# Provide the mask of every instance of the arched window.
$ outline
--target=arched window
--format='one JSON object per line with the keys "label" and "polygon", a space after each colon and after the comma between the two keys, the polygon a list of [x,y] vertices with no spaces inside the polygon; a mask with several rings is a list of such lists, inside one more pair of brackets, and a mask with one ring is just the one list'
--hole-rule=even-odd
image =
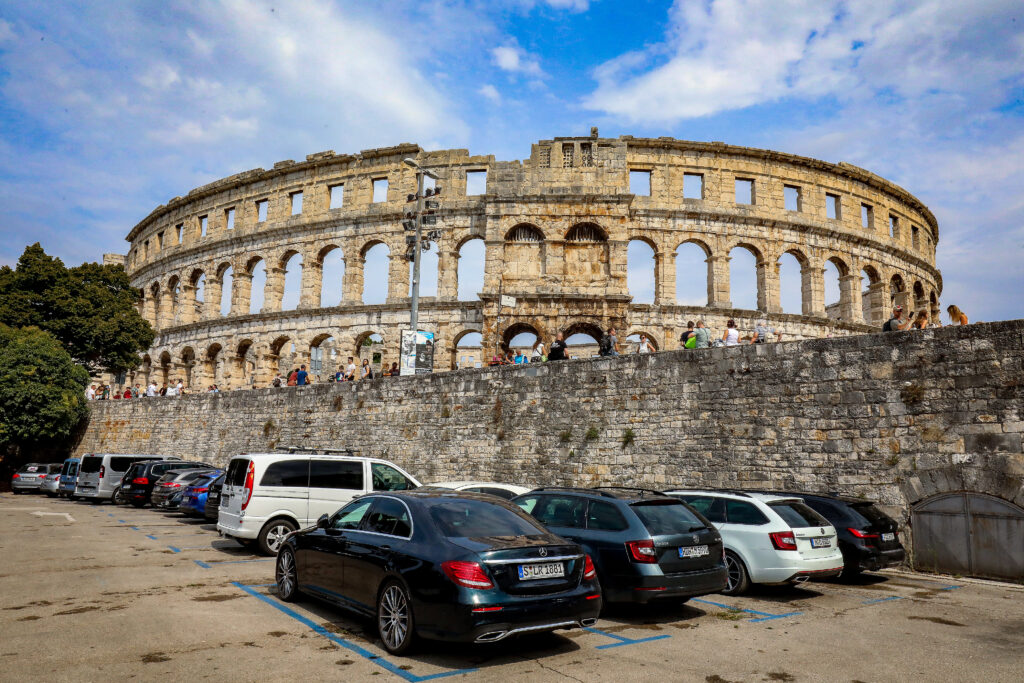
{"label": "arched window", "polygon": [[249,264],[249,271],[252,277],[251,282],[250,295],[248,311],[249,314],[256,314],[260,312],[264,305],[266,282],[266,271],[265,262],[261,259],[259,259]]}
{"label": "arched window", "polygon": [[367,304],[381,304],[387,301],[389,281],[389,248],[384,244],[379,242],[364,250],[362,303]]}
{"label": "arched window", "polygon": [[220,276],[221,286],[221,297],[219,311],[221,316],[230,316],[231,310],[233,283],[233,268],[229,265],[222,269]]}
{"label": "arched window", "polygon": [[733,309],[757,310],[758,306],[757,271],[757,257],[749,248],[742,246],[737,246],[730,251],[729,273],[730,277],[730,296]]}
{"label": "arched window", "polygon": [[543,233],[535,226],[528,224],[521,224],[512,228],[506,235],[506,241],[515,242],[543,242],[544,238]]}
{"label": "arched window", "polygon": [[632,297],[632,303],[640,303],[647,304],[654,303],[656,286],[655,255],[654,249],[645,240],[630,240],[627,247],[627,288]]}
{"label": "arched window", "polygon": [[458,291],[458,299],[462,301],[479,300],[479,293],[483,290],[486,253],[486,247],[483,238],[473,238],[463,243],[459,250],[457,279]]}
{"label": "arched window", "polygon": [[790,251],[783,254],[778,261],[780,294],[780,304],[783,313],[801,314],[803,310],[803,298],[802,279],[804,256],[801,254]]}
{"label": "arched window", "polygon": [[301,295],[303,263],[302,255],[298,253],[294,253],[283,260],[282,265],[285,271],[284,282],[284,290],[282,299],[281,310],[293,310],[297,308],[300,302]]}
{"label": "arched window", "polygon": [[707,261],[709,254],[705,246],[695,242],[685,242],[677,247],[675,260],[676,274],[676,302],[681,305],[692,306],[706,306],[708,301],[708,273],[709,265]]}
{"label": "arched window", "polygon": [[321,274],[320,307],[332,307],[337,306],[342,302],[345,267],[342,249],[330,245],[319,253],[322,266]]}
{"label": "arched window", "polygon": [[598,226],[592,223],[583,223],[572,227],[566,235],[566,241],[573,242],[607,242],[607,237],[603,230]]}

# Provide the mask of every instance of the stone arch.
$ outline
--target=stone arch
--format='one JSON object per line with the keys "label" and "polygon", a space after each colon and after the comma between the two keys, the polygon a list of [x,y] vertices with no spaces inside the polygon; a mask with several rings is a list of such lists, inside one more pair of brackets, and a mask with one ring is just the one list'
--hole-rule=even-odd
{"label": "stone arch", "polygon": [[905,313],[909,313],[911,309],[911,293],[907,291],[907,287],[903,278],[898,272],[894,272],[890,278],[889,282],[890,300],[893,307],[898,305],[903,307]]}
{"label": "stone arch", "polygon": [[247,388],[254,385],[259,365],[255,343],[250,339],[246,338],[239,341],[235,348],[234,355],[231,359],[232,373],[229,382],[232,388]]}
{"label": "stone arch", "polygon": [[143,317],[151,323],[154,328],[159,329],[165,325],[165,321],[162,319],[160,307],[161,303],[161,290],[159,282],[153,282],[148,288],[148,296],[144,299],[143,308]]}
{"label": "stone arch", "polygon": [[622,338],[627,342],[625,349],[628,352],[636,352],[640,334],[644,335],[657,352],[662,348],[656,336],[645,329],[638,327],[631,328],[629,333]]}
{"label": "stone arch", "polygon": [[151,358],[149,354],[144,354],[142,357],[142,361],[139,367],[138,374],[142,375],[143,390],[147,389],[149,384],[153,367]]}
{"label": "stone arch", "polygon": [[506,242],[516,242],[539,243],[546,241],[543,233],[537,226],[530,223],[519,223],[511,228],[507,231],[504,238]]}
{"label": "stone arch", "polygon": [[215,272],[216,276],[215,281],[211,283],[209,300],[210,310],[207,318],[230,316],[233,308],[232,304],[234,296],[234,268],[230,262],[224,262],[216,267]]}
{"label": "stone arch", "polygon": [[[658,294],[661,288],[661,278],[659,272],[658,262],[662,257],[657,244],[647,236],[630,236],[627,245],[627,290],[632,297],[632,303],[654,303],[659,299]],[[649,249],[649,254],[644,252]]]}
{"label": "stone arch", "polygon": [[344,287],[346,271],[345,258],[345,252],[341,246],[332,242],[320,248],[317,252],[314,262],[307,268],[311,280],[310,287],[320,308],[338,306],[344,302]]}
{"label": "stone arch", "polygon": [[823,276],[823,291],[826,316],[832,319],[848,322],[861,322],[861,314],[859,276],[851,274],[850,268],[845,260],[837,255],[831,255],[825,258]]}
{"label": "stone arch", "polygon": [[687,237],[676,244],[673,250],[675,290],[674,303],[690,306],[707,306],[712,299],[714,283],[714,274],[712,268],[712,250],[708,243],[696,237]]}
{"label": "stone arch", "polygon": [[266,261],[261,255],[254,255],[246,260],[243,272],[238,274],[236,286],[237,290],[238,309],[241,314],[256,314],[262,311],[265,303],[267,279]]}
{"label": "stone arch", "polygon": [[503,272],[503,280],[531,282],[546,275],[549,249],[547,240],[540,228],[530,223],[520,223],[507,230],[502,248]]}
{"label": "stone arch", "polygon": [[584,222],[573,225],[567,232],[564,239],[568,242],[588,243],[597,242],[607,242],[608,238],[607,232],[597,224],[592,222]]}
{"label": "stone arch", "polygon": [[[528,334],[533,335],[536,339],[540,339],[544,340],[543,326],[535,321],[515,321],[508,325],[501,333],[501,347],[503,351],[510,350],[512,347],[511,342],[518,336],[522,334]],[[550,338],[545,342],[550,345]],[[532,341],[528,344],[532,348]],[[522,346],[520,343],[517,348]]]}
{"label": "stone arch", "polygon": [[[589,321],[574,321],[565,327],[563,331],[563,337],[569,345],[568,356],[572,356],[572,348],[582,345],[577,341],[569,344],[569,341],[572,336],[577,334],[590,336],[594,340],[593,345],[598,344],[605,332],[598,323]],[[596,346],[593,350],[592,355],[596,355]],[[585,343],[590,346],[590,341]]]}
{"label": "stone arch", "polygon": [[206,275],[205,270],[199,266],[190,270],[181,289],[181,294],[175,298],[178,311],[177,320],[179,324],[190,324],[202,318],[202,309],[205,301]]}
{"label": "stone arch", "polygon": [[[754,244],[744,241],[739,241],[731,245],[726,253],[728,258],[728,299],[730,307],[751,310],[761,309],[765,294],[761,274],[764,262],[764,258],[762,250]],[[749,269],[739,269],[735,254],[738,249],[741,256],[744,252],[753,257],[753,263]],[[743,290],[744,294],[737,298],[737,289]]]}
{"label": "stone arch", "polygon": [[[365,243],[360,250],[353,276],[357,278],[358,289],[362,303],[384,303],[388,296],[391,283],[390,268],[391,249],[387,243],[380,239],[371,239]],[[368,258],[373,266],[380,268],[380,272],[368,281],[365,276],[366,265]],[[382,265],[375,262],[382,257],[384,259]],[[347,261],[346,268],[350,268]]]}
{"label": "stone arch", "polygon": [[453,336],[449,353],[450,355],[450,362],[449,366],[451,370],[459,369],[460,365],[459,360],[459,344],[466,338],[471,335],[477,335],[480,339],[479,355],[475,360],[485,366],[489,358],[486,357],[483,344],[482,329],[468,328],[460,331]]}
{"label": "stone arch", "polygon": [[872,264],[864,264],[861,268],[860,284],[861,292],[863,317],[865,322],[869,324],[879,326],[884,323],[886,314],[886,304],[885,285],[877,269]]}
{"label": "stone arch", "polygon": [[159,381],[162,382],[162,386],[166,386],[170,381],[170,376],[172,369],[172,359],[170,353],[166,350],[164,350],[159,357],[160,362]]}
{"label": "stone arch", "polygon": [[203,383],[198,386],[198,390],[203,391],[207,388],[204,384],[215,384],[220,388],[224,381],[223,355],[222,354],[223,346],[219,343],[213,343],[207,348],[202,361],[203,379]]}
{"label": "stone arch", "polygon": [[457,263],[454,268],[455,283],[451,288],[455,293],[458,300],[479,300],[478,294],[484,290],[487,248],[485,239],[478,235],[469,235],[459,241],[454,252]]}
{"label": "stone arch", "polygon": [[[379,372],[381,365],[387,362],[386,357],[387,337],[381,330],[368,329],[363,331],[356,336],[352,354],[355,358],[357,366],[361,367],[363,358],[369,359],[375,374]],[[357,378],[361,375],[357,371]],[[420,326],[421,332],[424,327]]]}
{"label": "stone arch", "polygon": [[607,233],[595,223],[583,222],[573,226],[568,230],[560,247],[563,253],[563,264],[564,272],[573,273],[573,279],[580,290],[594,292],[599,291],[604,292],[611,277],[611,246],[608,241]]}
{"label": "stone arch", "polygon": [[283,310],[297,310],[303,302],[303,277],[304,265],[302,253],[295,249],[288,249],[282,255],[278,262],[277,267],[272,273],[268,273],[268,293],[272,311]]}
{"label": "stone arch", "polygon": [[289,334],[285,333],[274,337],[268,345],[267,363],[269,376],[263,381],[268,382],[272,380],[274,374],[279,373],[287,377],[293,369],[298,368],[304,361],[296,339]]}
{"label": "stone arch", "polygon": [[309,345],[309,373],[313,376],[319,376],[332,373],[332,366],[337,365],[338,361],[337,354],[338,350],[337,341],[333,334],[326,332],[318,334],[311,339]]}
{"label": "stone arch", "polygon": [[181,369],[184,377],[179,377],[183,382],[186,389],[193,390],[193,380],[197,379],[195,370],[196,364],[196,355],[193,346],[185,346],[181,352]]}

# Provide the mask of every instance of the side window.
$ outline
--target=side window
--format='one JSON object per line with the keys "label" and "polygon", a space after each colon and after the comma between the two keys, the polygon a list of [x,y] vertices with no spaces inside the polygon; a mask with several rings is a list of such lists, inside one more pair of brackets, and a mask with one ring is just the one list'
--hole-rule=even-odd
{"label": "side window", "polygon": [[270,464],[264,474],[260,482],[260,486],[277,487],[307,487],[309,483],[309,460],[304,459],[300,460],[285,460]]}
{"label": "side window", "polygon": [[349,530],[358,529],[365,515],[374,501],[372,498],[355,501],[344,507],[335,514],[331,521],[332,528],[340,530]]}
{"label": "side window", "polygon": [[415,486],[409,479],[392,467],[381,463],[371,463],[371,471],[374,491],[401,491],[415,488]]}
{"label": "side window", "polygon": [[685,502],[711,522],[723,523],[726,521],[725,516],[725,508],[723,499],[703,496],[699,497],[688,496],[684,498]]}
{"label": "side window", "polygon": [[592,500],[590,503],[587,518],[587,528],[593,530],[618,531],[622,531],[628,528],[628,524],[615,505],[607,502]]}
{"label": "side window", "polygon": [[407,537],[411,536],[411,522],[408,510],[403,502],[395,499],[382,497],[377,499],[369,513],[364,520],[361,529],[367,531],[396,536]]}
{"label": "side window", "polygon": [[310,466],[309,487],[314,488],[342,489],[363,491],[363,463],[359,461],[345,461],[317,460],[310,460]]}
{"label": "side window", "polygon": [[225,484],[229,486],[244,486],[250,460],[243,458],[231,460],[228,470],[227,477]]}
{"label": "side window", "polygon": [[753,525],[761,525],[769,522],[765,515],[752,504],[747,502],[730,499],[726,501],[726,514],[728,523],[732,524]]}
{"label": "side window", "polygon": [[585,523],[585,513],[587,500],[581,497],[553,495],[549,496],[543,496],[532,515],[545,526],[569,528],[583,528]]}
{"label": "side window", "polygon": [[516,504],[526,513],[532,515],[534,509],[539,499],[534,496],[523,498],[516,501]]}

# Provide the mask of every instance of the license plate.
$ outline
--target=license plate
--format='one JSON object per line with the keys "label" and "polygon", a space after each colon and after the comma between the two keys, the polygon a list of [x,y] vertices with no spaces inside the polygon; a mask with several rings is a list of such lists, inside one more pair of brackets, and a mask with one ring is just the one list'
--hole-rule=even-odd
{"label": "license plate", "polygon": [[827,537],[820,538],[811,538],[811,547],[815,548],[832,547],[831,539]]}
{"label": "license plate", "polygon": [[681,547],[679,549],[679,558],[694,558],[708,556],[710,553],[708,545],[697,545],[699,546]]}
{"label": "license plate", "polygon": [[552,563],[519,565],[518,572],[520,581],[549,578],[564,577],[564,565],[560,562]]}
{"label": "license plate", "polygon": [[890,542],[895,540],[895,533],[883,533],[881,536],[881,540],[885,542]]}

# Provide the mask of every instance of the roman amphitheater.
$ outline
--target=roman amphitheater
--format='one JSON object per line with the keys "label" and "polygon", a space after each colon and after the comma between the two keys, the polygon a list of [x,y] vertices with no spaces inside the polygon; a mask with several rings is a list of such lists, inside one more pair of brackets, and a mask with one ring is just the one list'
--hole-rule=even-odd
{"label": "roman amphitheater", "polygon": [[[688,320],[703,319],[719,336],[731,317],[745,337],[762,316],[792,339],[877,332],[893,301],[937,319],[942,282],[934,261],[939,227],[928,208],[902,188],[861,168],[766,150],[663,138],[600,138],[595,128],[590,136],[557,138],[534,144],[526,161],[500,161],[463,150],[425,151],[412,143],[351,154],[321,153],[224,178],[161,205],[131,230],[125,265],[134,284],[141,289],[140,311],[158,333],[133,381],[183,379],[193,388],[266,386],[276,372],[304,363],[326,374],[351,355],[389,364],[398,359],[399,333],[410,325],[410,267],[404,218],[417,173],[402,160],[409,156],[438,176],[441,191],[434,244],[424,254],[425,281],[436,271],[436,294],[420,298],[420,329],[435,332],[435,371],[459,367],[461,349],[471,337],[485,358],[524,333],[598,337],[602,328],[617,327],[621,337],[645,332],[657,349],[675,349]],[[652,257],[653,297],[640,304],[628,286],[633,242]],[[793,257],[799,265],[800,311],[782,312],[779,262]],[[742,259],[756,288],[756,306],[734,307],[730,272]],[[699,250],[698,265],[677,270],[677,256],[685,250]],[[838,278],[838,301],[826,302],[826,270]],[[469,288],[460,273],[482,272],[482,280]],[[285,282],[295,282],[296,297],[289,303]],[[387,267],[369,268],[371,253]],[[331,278],[324,277],[328,262],[338,264]]]}

